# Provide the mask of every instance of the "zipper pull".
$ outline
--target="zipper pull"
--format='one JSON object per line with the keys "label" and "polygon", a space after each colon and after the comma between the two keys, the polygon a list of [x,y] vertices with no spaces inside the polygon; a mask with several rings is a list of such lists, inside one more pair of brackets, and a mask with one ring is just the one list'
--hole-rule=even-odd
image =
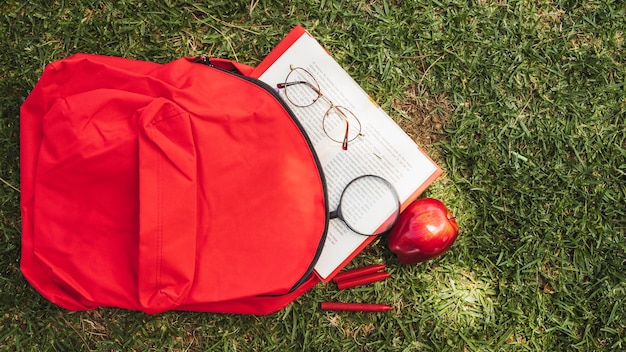
{"label": "zipper pull", "polygon": [[214,67],[214,66],[210,61],[210,59],[207,54],[200,54],[191,60],[191,62],[204,64],[205,65],[210,67]]}

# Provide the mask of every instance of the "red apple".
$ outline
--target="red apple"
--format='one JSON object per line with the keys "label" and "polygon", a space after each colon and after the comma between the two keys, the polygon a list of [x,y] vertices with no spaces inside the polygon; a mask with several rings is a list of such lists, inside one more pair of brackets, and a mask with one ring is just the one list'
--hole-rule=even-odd
{"label": "red apple", "polygon": [[406,264],[413,264],[425,261],[441,255],[449,249],[457,237],[459,228],[453,215],[441,201],[433,198],[421,198],[410,204],[400,215],[397,222],[389,233],[388,243],[390,250],[397,255],[399,262]]}

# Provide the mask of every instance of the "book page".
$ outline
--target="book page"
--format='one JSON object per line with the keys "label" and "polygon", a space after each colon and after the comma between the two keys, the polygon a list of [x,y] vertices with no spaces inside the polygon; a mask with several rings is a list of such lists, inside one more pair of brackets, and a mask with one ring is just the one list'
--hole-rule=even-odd
{"label": "book page", "polygon": [[[394,186],[404,207],[441,173],[441,169],[426,155],[421,151],[415,143],[362,89],[313,37],[305,32],[260,75],[259,79],[274,87],[284,82],[292,67],[302,67],[314,76],[323,95],[335,105],[345,107],[358,117],[363,135],[350,142],[347,150],[343,150],[341,144],[328,138],[328,129],[335,128],[328,124],[324,127],[323,119],[330,106],[328,101],[320,99],[308,107],[293,106],[285,97],[284,89],[278,89],[279,93],[291,108],[307,133],[319,158],[326,178],[330,211],[337,208],[342,192],[351,180],[363,175],[372,174],[385,178]],[[327,239],[314,270],[326,282],[362,248],[374,238],[354,233],[340,219],[331,219]],[[375,199],[368,198],[369,209],[362,216],[372,222],[371,226],[375,228],[383,224],[394,210],[386,203],[379,204]],[[336,129],[345,130],[345,123],[339,120]]]}

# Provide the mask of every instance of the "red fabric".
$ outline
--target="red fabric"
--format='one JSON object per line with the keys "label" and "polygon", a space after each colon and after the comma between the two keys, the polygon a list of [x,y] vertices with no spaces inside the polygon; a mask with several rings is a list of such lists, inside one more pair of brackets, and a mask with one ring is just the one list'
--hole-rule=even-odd
{"label": "red fabric", "polygon": [[[79,54],[49,65],[21,109],[21,175],[23,228],[21,268],[28,281],[49,300],[70,310],[92,309],[101,306],[113,306],[155,313],[172,309],[263,314],[280,309],[318,282],[310,272],[324,238],[328,221],[323,180],[315,156],[298,126],[270,93],[239,77],[182,58],[164,65],[112,57]],[[244,65],[236,64],[238,70],[249,72]]]}
{"label": "red fabric", "polygon": [[254,70],[254,68],[240,63],[229,60],[217,58],[211,58],[210,61],[212,65],[219,68],[230,71],[235,71],[242,75],[249,76]]}

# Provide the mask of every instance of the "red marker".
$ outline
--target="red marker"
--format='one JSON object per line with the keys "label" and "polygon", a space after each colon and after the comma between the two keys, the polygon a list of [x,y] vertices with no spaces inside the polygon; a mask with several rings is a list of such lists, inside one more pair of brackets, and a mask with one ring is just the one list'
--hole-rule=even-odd
{"label": "red marker", "polygon": [[390,272],[376,272],[371,274],[360,276],[348,279],[343,279],[337,282],[337,286],[339,290],[341,290],[354,287],[371,283],[384,280],[390,276]]}
{"label": "red marker", "polygon": [[334,282],[338,282],[345,279],[348,279],[373,273],[378,272],[386,268],[386,264],[374,264],[363,267],[359,268],[350,270],[337,274],[333,279]]}
{"label": "red marker", "polygon": [[393,309],[393,307],[389,305],[383,304],[356,303],[332,302],[324,302],[320,304],[322,310],[350,311],[369,312],[385,312]]}

